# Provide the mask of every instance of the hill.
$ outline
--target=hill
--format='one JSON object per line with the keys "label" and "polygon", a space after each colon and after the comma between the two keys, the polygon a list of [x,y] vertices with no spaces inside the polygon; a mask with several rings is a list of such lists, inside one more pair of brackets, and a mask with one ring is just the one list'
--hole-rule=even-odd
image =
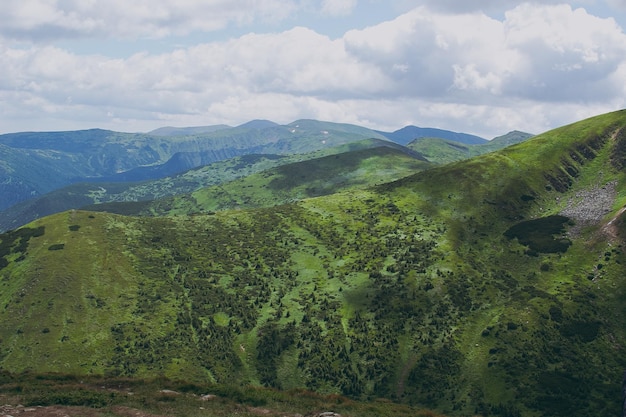
{"label": "hill", "polygon": [[487,140],[478,136],[464,133],[454,132],[446,130],[433,128],[425,128],[414,126],[408,126],[393,132],[379,132],[384,136],[393,141],[399,144],[405,145],[417,139],[424,138],[438,138],[452,141],[470,145],[485,144]]}
{"label": "hill", "polygon": [[[250,154],[272,154],[289,155],[307,153],[368,139],[394,140],[397,135],[382,133],[360,126],[311,120],[299,120],[283,126],[267,120],[254,120],[236,127],[222,125],[179,128],[168,127],[157,129],[147,134],[114,132],[100,129],[60,132],[24,132],[0,135],[0,189],[6,197],[0,201],[0,211],[20,202],[29,200],[69,185],[84,182],[133,182],[160,179],[215,162]],[[453,138],[460,135],[448,132]]]}
{"label": "hill", "polygon": [[207,133],[211,133],[219,130],[228,129],[232,126],[224,125],[213,125],[211,126],[205,126],[183,127],[173,127],[169,126],[156,129],[149,132],[148,131],[148,135],[157,136],[186,136]]}
{"label": "hill", "polygon": [[217,162],[173,176],[159,179],[137,182],[83,182],[63,187],[45,194],[13,205],[0,213],[0,232],[16,228],[43,216],[72,209],[76,209],[87,205],[108,202],[141,201],[151,200],[193,191],[203,187],[227,181],[283,163],[282,159],[287,158],[276,155],[247,155]]}
{"label": "hill", "polygon": [[[309,160],[324,161],[324,156],[346,153],[346,155],[326,161],[325,165],[331,173],[343,169],[339,164],[346,163],[345,172],[358,169],[353,160],[367,157],[366,153],[355,154],[355,158],[349,157],[347,153],[382,147],[388,150],[389,161],[399,162],[397,166],[391,166],[384,156],[380,160],[380,178],[374,178],[370,171],[370,176],[351,181],[364,185],[399,178],[414,171],[408,171],[405,161],[399,161],[391,155],[392,150],[400,154],[404,154],[406,160],[414,162],[419,169],[424,169],[424,165],[412,160],[420,158],[419,154],[394,143],[378,139],[368,139],[333,147],[310,153],[287,155],[259,155],[251,154],[216,162],[173,176],[168,176],[160,179],[137,182],[109,182],[99,181],[73,184],[16,204],[0,213],[0,232],[16,228],[40,217],[58,212],[94,204],[128,202],[142,202],[195,191],[201,188],[226,182],[276,166],[296,163],[292,169],[298,169],[298,163]],[[341,187],[336,178],[327,178],[327,184],[320,184],[325,190],[324,194],[331,192],[334,185],[338,191]],[[317,161],[301,166],[302,170],[320,170],[315,167]],[[370,161],[368,171],[377,169]],[[107,209],[117,212],[111,205],[105,205]],[[128,211],[128,206],[120,209],[123,213]],[[138,204],[134,207],[143,207],[143,204]],[[292,198],[297,198],[294,192]],[[250,185],[244,192],[249,191]],[[353,171],[352,175],[359,174]]]}
{"label": "hill", "polygon": [[515,130],[504,135],[493,138],[488,144],[483,144],[483,146],[487,146],[490,144],[494,144],[499,147],[499,149],[515,144],[520,143],[535,135],[529,133]]}
{"label": "hill", "polygon": [[558,416],[613,415],[621,410],[626,334],[624,266],[625,203],[626,110],[589,119],[545,133],[499,151],[417,173],[394,182],[266,208],[224,211],[206,215],[155,217],[127,217],[103,212],[69,211],[41,219],[1,237],[0,252],[0,364],[6,372],[55,372],[128,378],[165,377],[190,381],[262,385],[284,390],[304,388],[326,394],[341,394],[365,400],[381,397],[453,415]]}
{"label": "hill", "polygon": [[517,131],[513,131],[487,142],[483,142],[478,144],[470,144],[434,137],[425,137],[416,139],[405,145],[410,149],[414,150],[422,155],[428,160],[436,164],[444,164],[470,158],[476,156],[504,148],[513,144],[519,143],[529,139],[533,135],[526,133]]}
{"label": "hill", "polygon": [[0,183],[7,198],[0,201],[0,211],[14,204],[74,183],[99,181],[112,182],[142,181],[161,178],[214,162],[249,154],[279,154],[284,155],[310,152],[370,138],[385,138],[369,129],[325,122],[317,122],[310,128],[277,125],[266,121],[254,121],[247,125],[184,136],[169,136],[112,132],[99,129],[68,132],[28,132],[0,135],[0,150],[2,157],[0,168]]}
{"label": "hill", "polygon": [[245,123],[237,127],[241,128],[260,129],[270,128],[279,126],[280,125],[276,123],[268,120],[264,120],[256,119],[258,120],[253,120]]}
{"label": "hill", "polygon": [[[365,143],[361,143],[364,148],[293,163],[285,164],[229,182],[197,190],[193,192],[148,202],[114,203],[91,205],[82,207],[87,210],[103,211],[128,215],[186,215],[234,209],[274,206],[307,198],[331,194],[352,189],[360,189],[398,179],[422,170],[431,168],[432,164],[401,146],[393,144],[364,147]],[[380,142],[373,140],[367,142],[372,144]],[[351,148],[358,147],[351,144]]]}

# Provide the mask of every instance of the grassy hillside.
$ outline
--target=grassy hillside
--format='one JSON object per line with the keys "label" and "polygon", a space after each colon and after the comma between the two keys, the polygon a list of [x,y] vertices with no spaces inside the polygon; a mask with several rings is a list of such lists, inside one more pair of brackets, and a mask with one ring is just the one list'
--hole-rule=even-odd
{"label": "grassy hillside", "polygon": [[0,183],[7,198],[0,201],[0,211],[11,205],[77,182],[100,180],[118,182],[145,180],[165,177],[217,161],[249,154],[290,154],[311,152],[361,140],[374,138],[385,139],[379,133],[362,127],[317,121],[302,121],[302,124],[283,126],[268,122],[248,124],[236,127],[213,130],[182,136],[168,136],[133,133],[123,133],[96,129],[62,132],[28,132],[0,135],[0,150],[2,162],[0,166]]}
{"label": "grassy hillside", "polygon": [[[227,181],[285,163],[296,159],[296,156],[286,157],[275,155],[246,155],[217,162],[176,175],[150,181],[130,182],[83,182],[66,186],[37,197],[15,204],[0,213],[0,232],[16,228],[45,215],[82,207],[87,205],[108,202],[141,201],[151,200],[189,192],[211,185]],[[297,156],[302,159],[306,156]]]}
{"label": "grassy hillside", "polygon": [[500,151],[415,174],[392,183],[266,208],[220,212],[210,215],[141,218],[83,211],[65,212],[41,219],[0,239],[0,364],[5,371],[55,372],[137,378],[165,376],[190,381],[262,385],[286,390],[300,388],[366,400],[383,398],[452,415],[537,416],[614,415],[621,411],[621,388],[626,338],[624,265],[625,203],[626,111],[593,118],[546,133]]}
{"label": "grassy hillside", "polygon": [[533,136],[523,132],[513,131],[505,135],[495,138],[491,141],[477,144],[468,144],[450,140],[434,137],[425,137],[414,140],[407,145],[407,147],[423,155],[427,160],[436,164],[445,164],[469,158],[498,150],[514,144],[522,142]]}
{"label": "grassy hillside", "polygon": [[[310,184],[319,188],[317,195],[326,194],[357,184],[368,185],[398,178],[424,168],[426,164],[415,161],[423,158],[417,153],[388,141],[377,139],[366,139],[302,154],[285,155],[251,154],[216,162],[176,175],[149,181],[131,182],[83,182],[64,187],[34,198],[16,204],[5,210],[0,212],[0,232],[16,228],[45,215],[95,204],[114,202],[140,202],[193,192],[202,188],[227,182],[280,165],[293,164],[289,169],[319,172],[328,171],[325,177],[317,178],[318,184]],[[231,200],[217,198],[213,206],[232,207]],[[289,196],[285,195],[283,200],[301,198],[301,194],[294,191]],[[367,167],[361,169],[356,162],[361,159],[368,159]],[[243,200],[250,190],[234,190]],[[302,187],[315,176],[299,179]],[[375,163],[381,163],[380,170],[374,179]],[[105,206],[108,211],[118,211],[115,204]],[[299,168],[297,163],[309,160],[315,160]],[[324,156],[334,155],[347,153],[340,157],[323,159]],[[337,183],[345,180],[349,173],[353,179],[344,184]],[[275,204],[275,201],[258,202],[263,205]],[[347,152],[363,151],[351,157]],[[380,147],[386,148],[376,151],[365,150]],[[130,210],[126,207],[118,209],[123,213]],[[332,179],[331,172],[341,176]],[[232,184],[226,187],[232,189],[237,185]],[[355,178],[363,173],[362,179]],[[134,207],[144,207],[144,203]],[[268,195],[270,199],[278,196]],[[247,185],[255,185],[249,181]],[[247,206],[253,206],[252,202]]]}
{"label": "grassy hillside", "polygon": [[[114,203],[85,206],[87,210],[102,211],[130,215],[184,215],[204,213],[232,209],[268,207],[313,197],[331,194],[351,189],[360,189],[398,179],[433,166],[429,163],[398,145],[389,146],[379,146],[345,152],[283,165],[222,184],[200,189],[191,193],[149,202],[131,203]],[[357,148],[356,143],[349,148]]]}
{"label": "grassy hillside", "polygon": [[240,126],[232,127],[222,125],[184,128],[163,128],[147,134],[114,132],[100,129],[58,132],[24,132],[0,135],[0,189],[5,197],[0,202],[0,210],[69,185],[81,182],[132,182],[158,179],[174,175],[190,169],[235,157],[252,154],[272,154],[289,155],[313,152],[369,139],[375,139],[388,141],[396,140],[403,144],[417,136],[411,136],[414,130],[433,132],[451,138],[474,141],[484,139],[437,129],[420,129],[412,127],[388,134],[360,126],[311,120],[299,120],[283,126],[266,120],[254,120]]}
{"label": "grassy hillside", "polygon": [[162,416],[177,417],[257,417],[261,415],[269,417],[296,417],[300,416],[315,417],[378,417],[391,414],[396,417],[444,417],[431,411],[385,401],[366,402],[335,395],[322,395],[302,389],[282,392],[271,388],[243,387],[232,384],[201,384],[169,380],[164,378],[142,379],[91,377],[63,374],[26,374],[14,375],[0,373],[0,412],[4,416],[25,414],[35,417],[158,417]]}

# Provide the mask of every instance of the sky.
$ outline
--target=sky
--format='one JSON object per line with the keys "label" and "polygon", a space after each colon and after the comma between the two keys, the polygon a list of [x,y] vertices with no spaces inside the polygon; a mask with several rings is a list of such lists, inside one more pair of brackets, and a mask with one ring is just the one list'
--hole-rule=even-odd
{"label": "sky", "polygon": [[391,132],[408,125],[439,128],[478,135],[490,139],[516,129],[536,134],[585,118],[626,107],[626,0],[598,0],[521,2],[508,0],[2,0],[0,11],[0,133],[100,128],[126,132],[145,132],[164,126],[238,125],[254,119],[267,119],[283,125],[302,118],[354,124]]}

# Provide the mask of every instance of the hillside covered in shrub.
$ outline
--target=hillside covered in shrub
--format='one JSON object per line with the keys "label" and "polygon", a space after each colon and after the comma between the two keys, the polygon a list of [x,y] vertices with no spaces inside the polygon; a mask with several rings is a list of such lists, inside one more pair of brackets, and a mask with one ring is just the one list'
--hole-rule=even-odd
{"label": "hillside covered in shrub", "polygon": [[417,173],[394,182],[264,208],[157,217],[130,217],[110,213],[73,210],[46,217],[0,237],[0,366],[8,372],[51,372],[131,378],[165,377],[199,383],[230,383],[286,389],[304,389],[367,401],[382,398],[451,415],[556,416],[614,415],[620,412],[622,375],[625,368],[626,318],[624,314],[624,238],[626,111],[618,111],[562,127],[499,151]]}

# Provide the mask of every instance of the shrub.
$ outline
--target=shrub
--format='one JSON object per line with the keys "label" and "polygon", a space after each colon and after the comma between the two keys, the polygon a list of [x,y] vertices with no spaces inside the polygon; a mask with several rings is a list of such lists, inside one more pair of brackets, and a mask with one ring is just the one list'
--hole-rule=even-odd
{"label": "shrub", "polygon": [[53,405],[76,406],[80,406],[97,408],[101,408],[110,404],[115,395],[114,393],[97,392],[81,389],[75,390],[42,392],[26,401],[26,406],[49,406]]}
{"label": "shrub", "polygon": [[562,253],[566,252],[572,242],[568,239],[562,238],[555,238],[555,235],[560,235],[565,231],[564,224],[568,222],[569,218],[558,215],[532,220],[524,221],[517,224],[508,229],[504,234],[508,239],[517,238],[520,243],[529,247],[529,254],[536,252],[545,253]]}

